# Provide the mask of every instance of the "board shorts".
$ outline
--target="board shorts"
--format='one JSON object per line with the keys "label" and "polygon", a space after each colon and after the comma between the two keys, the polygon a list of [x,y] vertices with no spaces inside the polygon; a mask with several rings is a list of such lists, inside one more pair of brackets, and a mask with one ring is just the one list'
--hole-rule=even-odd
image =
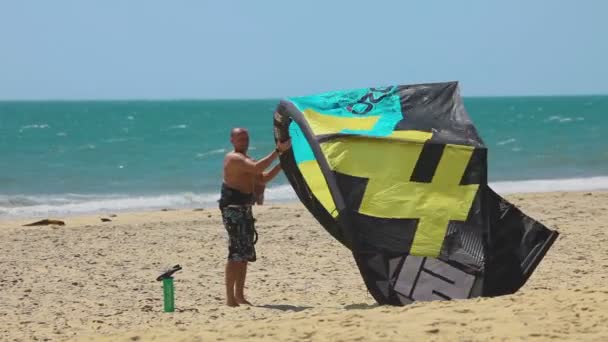
{"label": "board shorts", "polygon": [[229,238],[228,249],[228,260],[235,261],[244,261],[253,262],[257,260],[255,246],[257,240],[257,233],[255,229],[255,220],[252,213],[252,207],[249,205],[228,205],[221,209],[223,222]]}

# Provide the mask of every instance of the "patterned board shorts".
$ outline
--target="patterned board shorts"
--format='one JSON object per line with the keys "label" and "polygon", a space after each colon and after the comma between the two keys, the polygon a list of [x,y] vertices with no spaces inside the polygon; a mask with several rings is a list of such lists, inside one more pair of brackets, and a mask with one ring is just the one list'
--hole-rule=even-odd
{"label": "patterned board shorts", "polygon": [[256,261],[255,243],[257,242],[257,233],[255,230],[255,220],[253,217],[251,206],[229,206],[222,209],[222,219],[229,238],[229,246],[228,260],[237,261],[247,261],[252,262]]}

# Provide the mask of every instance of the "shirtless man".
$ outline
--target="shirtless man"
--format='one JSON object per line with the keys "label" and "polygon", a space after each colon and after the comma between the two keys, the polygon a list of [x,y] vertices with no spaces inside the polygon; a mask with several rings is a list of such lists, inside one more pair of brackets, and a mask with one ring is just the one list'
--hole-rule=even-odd
{"label": "shirtless man", "polygon": [[221,190],[220,208],[225,228],[229,237],[229,250],[225,273],[226,293],[228,306],[237,306],[241,304],[250,304],[244,297],[244,287],[248,262],[256,262],[256,254],[254,245],[257,239],[251,205],[255,203],[262,204],[265,185],[275,177],[281,170],[279,163],[269,171],[265,171],[280,154],[291,147],[290,142],[278,143],[276,149],[259,161],[255,161],[247,155],[249,136],[247,130],[243,128],[233,128],[231,132],[231,143],[235,149],[225,156],[223,167],[223,182]]}

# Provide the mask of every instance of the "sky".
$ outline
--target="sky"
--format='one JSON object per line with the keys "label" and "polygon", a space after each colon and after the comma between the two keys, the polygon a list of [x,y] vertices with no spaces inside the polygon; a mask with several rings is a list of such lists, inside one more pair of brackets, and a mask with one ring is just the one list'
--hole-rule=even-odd
{"label": "sky", "polygon": [[511,0],[507,1],[394,1],[322,0],[291,1],[119,0],[38,0],[0,0],[0,100],[61,99],[180,99],[275,98],[306,95],[325,91],[389,85],[446,81],[459,81],[463,96],[571,95],[590,94],[608,94],[608,1]]}

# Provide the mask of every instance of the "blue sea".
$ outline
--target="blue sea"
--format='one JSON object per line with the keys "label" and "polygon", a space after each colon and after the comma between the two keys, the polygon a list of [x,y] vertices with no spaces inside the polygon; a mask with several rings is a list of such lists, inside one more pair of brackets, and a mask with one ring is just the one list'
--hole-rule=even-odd
{"label": "blue sea", "polygon": [[[279,100],[216,100],[202,101],[176,100],[172,101],[64,101],[0,102],[0,218],[57,216],[87,213],[111,213],[129,210],[145,210],[167,208],[215,207],[219,191],[223,155],[230,150],[229,129],[237,125],[248,128],[251,135],[251,155],[261,157],[273,149],[272,114]],[[560,190],[588,190],[608,188],[608,138],[601,135],[608,129],[608,96],[556,97],[503,97],[465,98],[465,105],[489,151],[489,181],[495,190],[502,193]],[[282,173],[266,191],[267,202],[296,200],[295,195]]]}

